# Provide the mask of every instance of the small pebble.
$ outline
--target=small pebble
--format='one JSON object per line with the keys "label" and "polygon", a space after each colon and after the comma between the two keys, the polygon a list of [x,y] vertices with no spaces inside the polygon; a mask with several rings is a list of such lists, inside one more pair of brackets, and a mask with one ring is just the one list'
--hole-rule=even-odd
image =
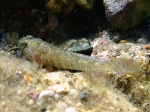
{"label": "small pebble", "polygon": [[120,38],[119,34],[116,34],[113,38],[112,40],[116,43],[118,43],[119,42],[121,38]]}
{"label": "small pebble", "polygon": [[22,91],[20,90],[19,89],[17,93],[20,95],[21,95]]}
{"label": "small pebble", "polygon": [[143,38],[139,38],[137,41],[138,43],[143,44],[147,44],[148,43],[148,39],[145,37],[141,37]]}
{"label": "small pebble", "polygon": [[121,40],[120,43],[126,43],[126,40]]}
{"label": "small pebble", "polygon": [[150,56],[150,53],[145,54],[148,56]]}
{"label": "small pebble", "polygon": [[75,105],[78,107],[82,106],[82,105],[80,102]]}
{"label": "small pebble", "polygon": [[75,89],[71,89],[69,93],[67,94],[71,96],[72,96],[73,99],[75,99],[79,97],[79,92]]}
{"label": "small pebble", "polygon": [[1,105],[5,106],[7,104],[5,102],[1,102]]}
{"label": "small pebble", "polygon": [[42,87],[41,86],[37,86],[36,89],[37,93],[38,92],[42,91]]}
{"label": "small pebble", "polygon": [[82,100],[86,99],[88,94],[86,90],[84,90],[81,94],[80,99],[81,97],[81,101]]}
{"label": "small pebble", "polygon": [[36,104],[39,106],[41,106],[45,103],[45,99],[44,99],[40,98],[42,99],[37,100]]}
{"label": "small pebble", "polygon": [[42,108],[41,111],[42,112],[46,112],[47,109],[46,108]]}
{"label": "small pebble", "polygon": [[73,107],[69,107],[65,109],[65,112],[76,112],[74,108]]}
{"label": "small pebble", "polygon": [[58,98],[59,100],[60,96],[59,94],[55,94],[54,96],[57,100]]}
{"label": "small pebble", "polygon": [[41,99],[42,97],[47,95],[52,96],[55,94],[54,92],[49,90],[44,90],[46,91],[43,91],[39,94],[38,99]]}
{"label": "small pebble", "polygon": [[65,110],[63,109],[67,108],[67,104],[64,102],[58,102],[57,107],[58,108],[62,110]]}
{"label": "small pebble", "polygon": [[46,110],[45,112],[50,112],[50,110]]}
{"label": "small pebble", "polygon": [[16,45],[17,45],[19,37],[19,34],[15,32],[6,32],[8,33],[4,33],[2,36],[2,40],[9,44]]}
{"label": "small pebble", "polygon": [[36,102],[32,99],[31,98],[28,102],[28,106],[30,106],[34,104]]}
{"label": "small pebble", "polygon": [[70,91],[70,87],[69,87],[68,83],[64,83],[66,84],[57,84],[53,86],[53,90],[57,93],[68,93]]}

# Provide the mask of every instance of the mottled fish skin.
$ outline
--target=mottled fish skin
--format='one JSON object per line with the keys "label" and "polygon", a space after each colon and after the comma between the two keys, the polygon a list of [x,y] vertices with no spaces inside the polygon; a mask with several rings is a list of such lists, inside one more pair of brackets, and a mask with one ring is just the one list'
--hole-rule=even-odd
{"label": "mottled fish skin", "polygon": [[93,73],[98,74],[103,73],[107,74],[114,73],[120,76],[123,74],[143,74],[144,72],[141,68],[140,64],[135,61],[131,59],[117,59],[106,61],[107,60],[102,60],[84,55],[76,53],[71,52],[69,51],[65,51],[56,47],[55,46],[44,41],[38,38],[35,38],[31,36],[27,36],[19,40],[19,45],[21,48],[24,54],[27,58],[35,61],[40,64],[45,65],[51,65],[49,66],[65,69],[78,70],[90,73]]}

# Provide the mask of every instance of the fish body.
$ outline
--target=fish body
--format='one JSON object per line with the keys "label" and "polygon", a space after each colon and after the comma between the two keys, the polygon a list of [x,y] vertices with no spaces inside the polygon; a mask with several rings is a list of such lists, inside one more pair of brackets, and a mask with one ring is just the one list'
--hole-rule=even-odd
{"label": "fish body", "polygon": [[40,64],[45,65],[50,65],[50,66],[64,69],[77,70],[83,71],[85,72],[98,74],[103,73],[107,74],[109,73],[113,74],[114,73],[118,75],[119,76],[123,74],[141,74],[144,72],[141,68],[140,64],[135,61],[131,59],[127,59],[123,58],[121,59],[107,60],[103,60],[88,56],[81,54],[75,53],[70,51],[66,51],[59,48],[58,48],[52,44],[50,44],[38,38],[35,38],[31,36],[27,36],[25,37],[20,39],[19,41],[19,45],[22,50],[24,54],[27,58],[35,61]]}

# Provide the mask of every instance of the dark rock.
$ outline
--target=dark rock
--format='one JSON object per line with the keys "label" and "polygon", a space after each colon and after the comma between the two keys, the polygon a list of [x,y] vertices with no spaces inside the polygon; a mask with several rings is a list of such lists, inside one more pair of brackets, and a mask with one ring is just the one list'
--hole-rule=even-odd
{"label": "dark rock", "polygon": [[108,20],[112,25],[121,29],[126,30],[126,29],[134,27],[141,23],[145,19],[150,17],[150,11],[149,9],[150,5],[150,1],[148,0],[104,0],[105,8],[105,10],[106,16]]}

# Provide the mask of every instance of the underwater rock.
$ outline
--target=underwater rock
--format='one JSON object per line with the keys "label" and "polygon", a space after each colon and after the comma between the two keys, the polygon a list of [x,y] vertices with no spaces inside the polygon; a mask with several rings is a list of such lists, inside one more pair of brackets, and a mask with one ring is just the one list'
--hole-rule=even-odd
{"label": "underwater rock", "polygon": [[93,0],[75,0],[76,3],[84,9],[88,10],[92,10],[93,8]]}
{"label": "underwater rock", "polygon": [[65,50],[69,50],[70,51],[79,53],[83,54],[87,54],[87,55],[91,54],[92,50],[92,48],[89,41],[85,38],[83,38],[79,40],[72,39],[67,41],[67,42],[61,44],[63,45],[59,45],[59,47]]}
{"label": "underwater rock", "polygon": [[[53,0],[51,0],[46,3],[45,7],[47,11],[50,11],[51,13],[58,13],[58,12],[61,12],[61,6],[59,4],[62,4],[62,3],[60,3],[60,0],[59,3]],[[62,2],[62,1],[61,2]]]}
{"label": "underwater rock", "polygon": [[74,8],[75,4],[75,2],[71,0],[72,1],[64,0],[50,0],[46,3],[45,8],[48,13],[62,13],[60,15],[64,17],[65,16],[71,12]]}
{"label": "underwater rock", "polygon": [[[85,54],[91,54],[92,47],[90,45],[88,39],[87,41],[88,35],[88,34],[92,29],[92,24],[94,20],[94,16],[93,15],[88,13],[87,11],[81,10],[76,9],[76,15],[73,14],[75,13],[71,13],[60,22],[60,21],[53,21],[53,19],[54,18],[50,17],[49,24],[46,26],[48,30],[46,30],[47,32],[46,31],[45,41],[52,43],[57,46],[63,48],[61,49],[69,50]],[[55,15],[53,16],[57,17]],[[56,20],[58,18],[54,19]],[[57,24],[58,26],[58,27],[56,26]],[[76,48],[78,47],[79,49]],[[85,39],[82,39],[83,38]]]}
{"label": "underwater rock", "polygon": [[5,32],[7,33],[3,33],[1,39],[3,41],[7,43],[7,44],[16,45],[18,44],[19,34],[15,32]]}
{"label": "underwater rock", "polygon": [[45,7],[47,11],[47,12],[52,13],[56,13],[61,17],[63,17],[69,14],[74,8],[76,4],[83,8],[83,9],[88,10],[92,10],[93,8],[93,1],[91,0],[50,0],[46,3]]}
{"label": "underwater rock", "polygon": [[87,39],[83,38],[82,39],[75,42],[74,42],[69,50],[73,51],[74,52],[85,54],[91,54],[92,48],[89,41]]}
{"label": "underwater rock", "polygon": [[148,42],[148,38],[144,37],[142,37],[138,39],[137,42],[138,43],[143,44],[147,44]]}
{"label": "underwater rock", "polygon": [[150,5],[150,1],[148,0],[118,0],[120,1],[116,0],[104,0],[105,10],[106,16],[108,20],[112,25],[121,29],[126,30],[126,29],[134,27],[141,23],[141,22],[149,17],[150,17],[150,11],[149,9]]}

